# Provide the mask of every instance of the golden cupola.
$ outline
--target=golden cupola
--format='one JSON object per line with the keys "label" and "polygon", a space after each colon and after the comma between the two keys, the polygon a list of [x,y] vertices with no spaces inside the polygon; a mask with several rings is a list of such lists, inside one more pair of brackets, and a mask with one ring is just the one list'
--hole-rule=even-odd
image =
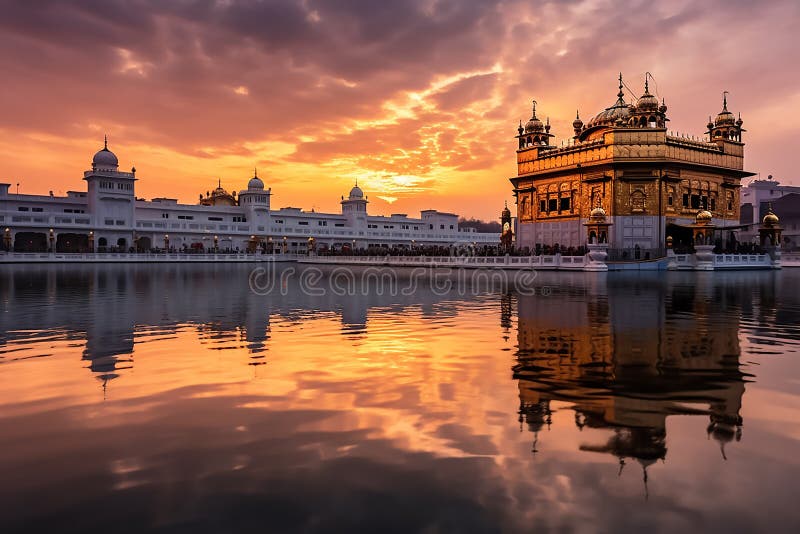
{"label": "golden cupola", "polygon": [[635,105],[631,106],[631,117],[629,122],[629,126],[641,128],[664,128],[667,121],[666,114],[667,107],[663,102],[659,105],[658,98],[649,92],[649,79],[652,77],[648,71],[645,76],[645,83],[644,92],[637,101]]}
{"label": "golden cupola", "polygon": [[550,131],[549,117],[546,124],[541,121],[537,116],[536,109],[537,103],[535,99],[532,102],[532,116],[524,126],[521,123],[518,129],[519,149],[536,146],[543,146],[548,147],[550,138],[555,137]]}
{"label": "golden cupola", "polygon": [[745,131],[742,127],[743,121],[740,114],[738,119],[727,109],[727,97],[728,91],[723,91],[723,108],[712,121],[709,116],[708,131],[707,133],[711,141],[726,140],[740,142],[742,141],[741,133]]}
{"label": "golden cupola", "polygon": [[763,217],[762,222],[763,225],[768,227],[777,226],[780,221],[777,215],[773,211],[770,204],[767,214]]}

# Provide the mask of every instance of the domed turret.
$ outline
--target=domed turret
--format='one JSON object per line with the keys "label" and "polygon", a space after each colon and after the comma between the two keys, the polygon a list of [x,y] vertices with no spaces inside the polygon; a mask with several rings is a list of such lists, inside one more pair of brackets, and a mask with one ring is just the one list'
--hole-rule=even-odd
{"label": "domed turret", "polygon": [[710,223],[713,217],[712,213],[706,210],[700,210],[696,215],[696,224],[706,224]]}
{"label": "domed turret", "polygon": [[736,120],[733,114],[727,108],[727,90],[723,94],[723,109],[719,112],[714,121],[714,127],[727,126],[731,126],[736,124]]}
{"label": "domed turret", "polygon": [[780,221],[778,217],[772,210],[771,206],[770,206],[767,214],[763,218],[762,222],[764,226],[774,226],[778,225]]}
{"label": "domed turret", "polygon": [[742,134],[745,130],[742,127],[743,122],[740,116],[737,121],[732,112],[727,109],[727,91],[723,91],[723,109],[717,115],[713,121],[713,123],[709,117],[708,132],[711,140],[726,140],[742,142]]}
{"label": "domed turret", "polygon": [[576,118],[572,123],[574,131],[576,138],[580,133],[580,132],[583,127],[583,123],[579,116],[579,113],[577,109],[576,111]]}
{"label": "domed turret", "polygon": [[544,125],[541,120],[538,119],[536,115],[536,102],[534,99],[533,104],[533,110],[531,119],[527,122],[524,128],[525,133],[536,133],[544,131]]}
{"label": "domed turret", "polygon": [[351,190],[349,194],[349,198],[352,200],[359,199],[363,199],[364,197],[364,193],[358,186],[356,181],[356,184]]}
{"label": "domed turret", "polygon": [[590,213],[590,218],[594,220],[605,221],[606,217],[606,211],[600,206],[596,206]]}
{"label": "domed turret", "polygon": [[104,140],[104,147],[94,155],[92,162],[93,169],[110,170],[117,170],[118,166],[118,159],[116,155],[108,149],[107,142],[107,135]]}
{"label": "domed turret", "polygon": [[257,176],[257,169],[254,169],[254,176],[249,180],[248,185],[248,190],[264,190],[264,184],[262,180]]}
{"label": "domed turret", "polygon": [[237,205],[235,197],[221,186],[221,179],[218,182],[218,187],[212,191],[207,193],[205,198],[201,197],[200,202],[201,205],[212,206],[233,206]]}
{"label": "domed turret", "polygon": [[636,110],[639,112],[656,112],[659,108],[658,101],[656,97],[649,93],[649,84],[646,76],[645,85],[645,91],[643,95],[639,98],[636,104]]}
{"label": "domed turret", "polygon": [[612,126],[616,125],[620,121],[625,122],[630,116],[630,106],[625,102],[624,98],[622,76],[620,72],[619,79],[619,90],[617,96],[617,101],[611,106],[598,114],[587,123],[587,129],[594,127],[603,125]]}

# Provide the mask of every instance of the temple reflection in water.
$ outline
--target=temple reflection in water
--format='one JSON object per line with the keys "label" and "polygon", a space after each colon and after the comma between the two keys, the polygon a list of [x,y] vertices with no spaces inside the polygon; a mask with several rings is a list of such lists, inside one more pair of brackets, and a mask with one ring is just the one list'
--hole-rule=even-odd
{"label": "temple reflection in water", "polygon": [[[726,444],[742,439],[742,402],[748,375],[741,367],[739,331],[741,316],[752,314],[755,306],[760,314],[774,313],[774,279],[751,280],[754,291],[742,290],[748,282],[734,273],[722,280],[641,277],[618,282],[610,276],[605,283],[587,279],[560,288],[550,295],[518,298],[518,351],[513,373],[519,388],[519,419],[533,435],[533,453],[546,446],[542,431],[550,427],[553,411],[567,407],[573,410],[577,428],[607,428],[613,431],[606,441],[586,441],[579,446],[581,450],[613,455],[618,459],[620,472],[630,459],[641,464],[647,482],[647,466],[668,456],[666,417],[673,415],[693,415],[708,418],[707,435],[718,443],[724,458]],[[614,291],[617,283],[634,284],[630,291]]]}
{"label": "temple reflection in water", "polygon": [[[742,315],[774,316],[775,277],[734,273],[708,280],[673,272],[670,276],[602,277],[579,275],[540,275],[537,295],[521,296],[511,293],[497,297],[501,330],[519,344],[512,375],[519,389],[519,418],[533,434],[533,452],[547,447],[542,431],[548,427],[554,410],[572,408],[576,426],[611,430],[607,441],[586,441],[580,449],[613,455],[622,467],[631,458],[645,466],[668,457],[666,418],[671,415],[694,415],[708,418],[707,432],[722,448],[742,437],[741,405],[748,375],[741,370],[739,331]],[[386,295],[376,292],[347,298],[306,294],[291,286],[285,295],[260,296],[251,292],[240,268],[229,266],[159,266],[155,277],[149,265],[18,268],[2,280],[0,295],[7,303],[45,296],[52,305],[37,309],[36,315],[1,314],[0,346],[24,339],[27,331],[49,329],[75,340],[85,340],[83,355],[87,367],[104,385],[133,367],[136,340],[148,336],[168,336],[187,323],[196,330],[202,343],[237,340],[249,355],[248,366],[269,363],[265,353],[270,349],[270,323],[275,317],[300,322],[327,314],[341,317],[343,336],[365,329],[370,313],[413,306],[438,317],[457,314],[459,296],[438,295],[424,287],[412,295]]]}

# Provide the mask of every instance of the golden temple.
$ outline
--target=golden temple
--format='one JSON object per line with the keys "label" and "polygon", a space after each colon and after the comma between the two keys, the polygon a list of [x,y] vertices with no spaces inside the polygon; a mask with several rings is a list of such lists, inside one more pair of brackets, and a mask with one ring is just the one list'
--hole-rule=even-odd
{"label": "golden temple", "polygon": [[717,228],[739,225],[739,189],[741,179],[754,174],[744,170],[743,121],[728,110],[727,91],[723,95],[722,110],[708,122],[704,139],[672,134],[667,130],[667,105],[650,92],[648,72],[641,96],[626,101],[622,76],[620,75],[616,102],[585,123],[577,115],[573,123],[574,136],[558,146],[554,145],[548,117],[545,123],[538,117],[535,100],[530,121],[518,127],[517,176],[510,178],[517,198],[517,247],[533,250],[548,246],[576,247],[585,244],[584,226],[594,208],[603,207],[610,223],[608,242],[611,249],[651,251],[657,256],[662,255],[669,235],[676,245],[691,243],[691,233],[687,229],[701,209],[709,211]]}

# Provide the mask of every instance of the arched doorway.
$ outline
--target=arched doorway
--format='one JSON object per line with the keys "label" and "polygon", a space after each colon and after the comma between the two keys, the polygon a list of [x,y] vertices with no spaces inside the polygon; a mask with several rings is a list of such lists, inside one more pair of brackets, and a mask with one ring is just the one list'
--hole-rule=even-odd
{"label": "arched doorway", "polygon": [[152,248],[152,242],[150,237],[139,237],[137,243],[137,252],[149,252]]}
{"label": "arched doorway", "polygon": [[45,233],[31,232],[19,232],[15,234],[14,247],[14,252],[46,252],[48,247],[47,242],[47,237]]}
{"label": "arched doorway", "polygon": [[117,248],[119,252],[127,252],[127,242],[125,238],[119,238],[117,241]]}
{"label": "arched doorway", "polygon": [[98,251],[103,252],[107,251],[108,242],[106,238],[101,236],[98,240]]}
{"label": "arched doorway", "polygon": [[68,233],[64,233],[57,236],[56,245],[56,252],[75,253],[86,252],[89,248],[88,239],[88,235],[84,234]]}
{"label": "arched doorway", "polygon": [[666,238],[672,237],[673,241],[673,247],[676,252],[687,252],[692,250],[694,245],[691,228],[686,227],[673,224],[668,224],[666,228]]}

